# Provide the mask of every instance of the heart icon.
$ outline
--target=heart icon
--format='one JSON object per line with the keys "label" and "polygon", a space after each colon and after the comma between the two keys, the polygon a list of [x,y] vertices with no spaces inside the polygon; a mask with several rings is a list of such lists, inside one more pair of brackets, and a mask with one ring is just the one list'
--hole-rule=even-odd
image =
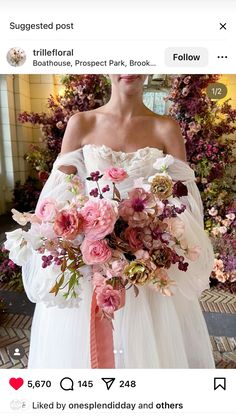
{"label": "heart icon", "polygon": [[21,378],[12,378],[9,380],[9,384],[16,390],[17,390],[24,384],[24,380]]}

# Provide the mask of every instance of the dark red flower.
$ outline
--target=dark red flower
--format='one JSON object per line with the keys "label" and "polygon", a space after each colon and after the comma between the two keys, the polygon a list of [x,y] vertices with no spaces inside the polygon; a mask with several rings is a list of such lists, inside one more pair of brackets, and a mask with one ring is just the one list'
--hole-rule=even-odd
{"label": "dark red flower", "polygon": [[173,189],[173,196],[180,197],[188,195],[188,190],[186,186],[187,185],[185,185],[180,181],[178,181],[174,184]]}
{"label": "dark red flower", "polygon": [[48,179],[49,175],[49,173],[45,171],[41,171],[38,173],[38,177],[40,181],[44,182]]}

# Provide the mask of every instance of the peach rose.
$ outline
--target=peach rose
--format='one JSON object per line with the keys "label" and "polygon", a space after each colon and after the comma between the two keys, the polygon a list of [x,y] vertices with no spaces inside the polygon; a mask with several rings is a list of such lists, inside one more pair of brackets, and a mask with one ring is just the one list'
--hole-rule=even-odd
{"label": "peach rose", "polygon": [[200,247],[196,245],[197,246],[189,247],[188,247],[185,255],[188,259],[192,261],[196,261],[198,258],[201,252],[201,251]]}
{"label": "peach rose", "polygon": [[54,199],[50,198],[46,198],[37,205],[35,213],[38,218],[43,221],[52,221],[55,217],[57,213],[56,202]]}
{"label": "peach rose", "polygon": [[113,182],[116,183],[121,182],[128,177],[127,173],[124,169],[115,167],[113,167],[106,169],[106,171],[104,173],[104,178],[108,179]]}
{"label": "peach rose", "polygon": [[183,238],[184,230],[185,232],[185,227],[183,221],[176,217],[176,218],[165,219],[164,221],[168,224],[168,232],[174,236],[175,238],[179,240]]}
{"label": "peach rose", "polygon": [[82,232],[83,224],[83,219],[80,213],[79,213],[74,209],[70,209],[72,210],[63,210],[58,213],[55,220],[54,225],[54,232],[55,232],[57,236],[61,236],[69,240],[74,240],[78,234]]}
{"label": "peach rose", "polygon": [[139,238],[141,230],[141,229],[129,227],[125,229],[125,238],[129,243],[130,248],[135,251],[142,248],[143,245],[141,240]]}
{"label": "peach rose", "polygon": [[150,287],[161,294],[165,296],[171,296],[175,293],[173,292],[177,283],[174,280],[170,279],[165,269],[157,269],[154,274],[154,281],[148,285]]}
{"label": "peach rose", "polygon": [[93,241],[91,241],[86,238],[85,238],[81,246],[81,250],[83,259],[85,263],[85,264],[90,265],[104,263],[108,261],[112,256],[112,252],[107,243],[105,239],[101,240]]}
{"label": "peach rose", "polygon": [[117,210],[116,205],[104,199],[94,201],[88,201],[85,205],[81,211],[84,221],[84,231],[86,238],[92,241],[98,240],[103,238],[112,232],[117,218]]}

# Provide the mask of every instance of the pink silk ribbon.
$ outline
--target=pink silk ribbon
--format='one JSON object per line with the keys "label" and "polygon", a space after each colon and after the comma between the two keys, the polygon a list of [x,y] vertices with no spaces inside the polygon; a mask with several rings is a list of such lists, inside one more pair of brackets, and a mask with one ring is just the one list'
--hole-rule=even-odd
{"label": "pink silk ribbon", "polygon": [[[112,320],[102,316],[102,312],[97,304],[95,291],[93,291],[91,307],[90,328],[90,346],[91,368],[95,369],[106,368],[115,368],[114,347],[113,339],[113,335]],[[121,302],[119,308],[119,309],[124,306],[125,302],[125,290],[123,287],[120,291]]]}

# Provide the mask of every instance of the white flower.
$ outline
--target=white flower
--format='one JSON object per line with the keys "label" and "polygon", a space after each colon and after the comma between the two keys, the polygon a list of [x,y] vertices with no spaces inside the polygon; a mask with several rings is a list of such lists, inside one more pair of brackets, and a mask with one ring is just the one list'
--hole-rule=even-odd
{"label": "white flower", "polygon": [[26,216],[22,213],[14,209],[11,210],[11,211],[13,215],[12,217],[14,221],[15,220],[19,225],[25,226],[28,222],[28,220]]}
{"label": "white flower", "polygon": [[168,167],[174,163],[174,157],[171,155],[167,154],[164,158],[158,158],[153,165],[153,169],[154,168],[159,171],[164,172],[166,171]]}
{"label": "white flower", "polygon": [[20,245],[24,237],[23,234],[23,230],[20,228],[13,231],[7,232],[6,233],[7,240],[5,241],[4,245],[7,250],[9,250],[14,246],[16,246]]}
{"label": "white flower", "polygon": [[25,236],[26,240],[30,242],[34,250],[36,250],[40,248],[44,244],[44,240],[46,239],[51,240],[55,239],[57,236],[54,231],[53,228],[53,223],[48,222],[44,222],[42,223],[36,223],[32,224],[30,230],[29,229],[26,233],[25,231]]}
{"label": "white flower", "polygon": [[151,191],[150,190],[150,185],[146,184],[143,182],[144,178],[145,177],[142,177],[135,179],[133,183],[134,188],[141,188],[145,190],[147,192]]}
{"label": "white flower", "polygon": [[43,246],[43,239],[42,235],[38,233],[35,231],[33,225],[29,231],[25,233],[25,236],[27,240],[31,245],[34,250],[36,250]]}
{"label": "white flower", "polygon": [[209,215],[214,216],[216,216],[218,214],[218,210],[213,207],[209,210],[208,211]]}
{"label": "white flower", "polygon": [[25,244],[21,247],[17,248],[13,248],[10,250],[9,257],[15,263],[20,266],[23,266],[30,258],[32,254],[32,249],[29,243],[25,242]]}
{"label": "white flower", "polygon": [[24,265],[28,260],[32,254],[32,248],[30,244],[26,241],[25,236],[26,233],[21,229],[16,229],[15,231],[9,232],[6,233],[7,239],[4,244],[5,248],[10,251],[9,252],[9,258],[15,263],[20,266]]}

